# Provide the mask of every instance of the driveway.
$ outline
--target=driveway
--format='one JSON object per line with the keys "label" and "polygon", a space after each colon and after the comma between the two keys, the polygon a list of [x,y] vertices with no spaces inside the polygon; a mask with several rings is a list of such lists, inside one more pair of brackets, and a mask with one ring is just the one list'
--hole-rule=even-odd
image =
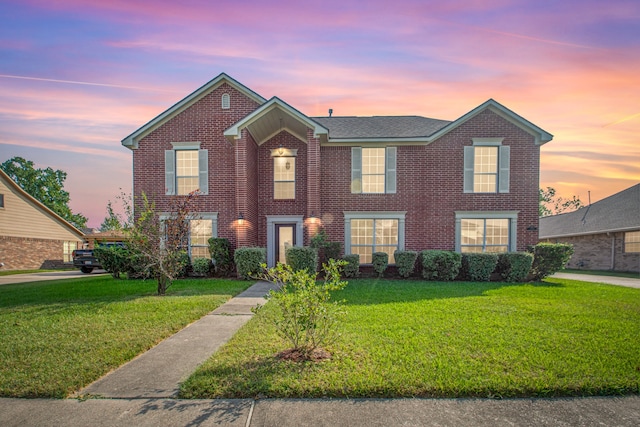
{"label": "driveway", "polygon": [[105,274],[105,270],[96,270],[92,273],[88,274],[83,273],[78,270],[72,270],[68,271],[58,271],[37,273],[17,274],[4,276],[0,276],[0,285],[23,283],[39,281],[54,280],[78,278],[92,276],[98,274]]}
{"label": "driveway", "polygon": [[631,278],[607,276],[602,276],[587,274],[559,273],[557,273],[552,276],[553,278],[566,279],[583,281],[608,284],[636,288],[640,289],[640,278]]}

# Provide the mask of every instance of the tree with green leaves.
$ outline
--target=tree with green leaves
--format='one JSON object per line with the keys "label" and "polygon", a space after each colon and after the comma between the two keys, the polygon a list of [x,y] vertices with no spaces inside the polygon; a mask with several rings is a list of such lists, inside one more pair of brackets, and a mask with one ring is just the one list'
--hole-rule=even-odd
{"label": "tree with green leaves", "polygon": [[34,162],[25,159],[21,157],[16,156],[0,164],[0,168],[21,188],[61,217],[79,229],[86,226],[87,218],[80,214],[73,213],[69,206],[70,196],[68,192],[64,190],[64,182],[68,174],[61,170],[55,170],[50,167],[43,169],[35,168]]}
{"label": "tree with green leaves", "polygon": [[574,211],[582,207],[583,205],[582,201],[575,194],[571,199],[556,196],[556,190],[551,187],[546,187],[546,189],[539,188],[539,216],[542,217]]}
{"label": "tree with green leaves", "polygon": [[194,218],[193,208],[197,195],[195,192],[185,196],[175,197],[170,200],[166,217],[161,217],[154,203],[143,193],[140,201],[136,207],[136,218],[132,225],[125,228],[126,243],[128,247],[136,256],[136,268],[147,277],[154,277],[157,281],[157,289],[158,295],[165,295],[167,289],[171,286],[172,282],[183,275],[189,263],[189,257],[186,250],[188,241],[190,220]]}
{"label": "tree with green leaves", "polygon": [[107,215],[101,224],[99,229],[101,232],[112,231],[118,231],[123,230],[130,226],[133,222],[133,213],[131,199],[131,195],[124,193],[121,188],[121,193],[116,198],[115,204],[119,203],[122,208],[122,213],[118,213],[114,208],[114,202],[109,200],[106,207]]}

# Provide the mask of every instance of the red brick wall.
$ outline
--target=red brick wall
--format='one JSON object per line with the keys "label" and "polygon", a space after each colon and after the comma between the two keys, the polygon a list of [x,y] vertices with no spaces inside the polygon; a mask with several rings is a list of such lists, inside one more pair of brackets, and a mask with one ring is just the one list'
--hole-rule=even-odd
{"label": "red brick wall", "polygon": [[[537,231],[526,231],[527,226],[538,226],[539,147],[534,144],[533,137],[490,111],[484,111],[428,146],[399,146],[397,152],[397,194],[350,194],[351,147],[322,147],[322,183],[321,188],[323,225],[333,240],[344,242],[344,211],[406,211],[405,238],[405,248],[414,250],[433,249],[453,250],[455,246],[455,211],[519,211],[517,237],[518,250],[524,250],[526,246],[537,243]],[[497,194],[463,194],[463,146],[472,144],[472,138],[499,137],[504,138],[503,145],[511,146],[510,192]]]}
{"label": "red brick wall", "polygon": [[0,262],[5,263],[1,270],[18,270],[48,268],[58,268],[64,266],[72,267],[72,264],[63,264],[63,249],[64,241],[54,240],[0,236]]}
{"label": "red brick wall", "polygon": [[[266,247],[266,215],[307,215],[307,144],[285,131],[283,131],[259,147],[258,154],[258,202],[260,209],[260,215],[258,219],[258,246]],[[273,161],[270,150],[281,147],[289,149],[297,149],[296,166],[295,200],[274,200]]]}
{"label": "red brick wall", "polygon": [[[201,149],[208,149],[209,157],[209,195],[198,197],[197,210],[204,212],[218,212],[218,235],[230,239],[235,247],[236,239],[236,223],[238,215],[236,195],[236,178],[235,165],[236,147],[223,136],[223,132],[229,127],[257,108],[258,104],[225,83],[148,135],[140,141],[138,149],[133,150],[134,194],[137,198],[144,192],[155,201],[159,211],[168,210],[169,198],[165,195],[164,160],[164,151],[172,148],[171,142],[201,142]],[[229,93],[231,108],[227,110],[221,110],[221,98],[223,93]]]}

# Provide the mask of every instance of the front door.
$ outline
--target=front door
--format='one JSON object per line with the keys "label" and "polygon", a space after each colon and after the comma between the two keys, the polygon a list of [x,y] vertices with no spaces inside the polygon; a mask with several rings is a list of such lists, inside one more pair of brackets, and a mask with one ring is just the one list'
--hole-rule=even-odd
{"label": "front door", "polygon": [[294,246],[296,243],[296,223],[290,224],[275,224],[275,247],[276,261],[281,263],[286,264],[285,252],[287,248]]}

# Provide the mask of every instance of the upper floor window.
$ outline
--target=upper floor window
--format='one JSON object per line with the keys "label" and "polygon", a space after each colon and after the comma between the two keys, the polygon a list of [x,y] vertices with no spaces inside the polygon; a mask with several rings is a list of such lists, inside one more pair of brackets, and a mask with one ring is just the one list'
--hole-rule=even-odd
{"label": "upper floor window", "polygon": [[0,194],[0,208],[4,208],[4,194]]}
{"label": "upper floor window", "polygon": [[474,138],[473,145],[464,147],[464,193],[508,193],[510,180],[510,146],[502,146],[502,138]]}
{"label": "upper floor window", "polygon": [[396,177],[397,147],[376,148],[360,147],[352,147],[352,166],[351,189],[351,193],[396,193]]}
{"label": "upper floor window", "polygon": [[282,200],[283,199],[295,199],[295,173],[296,157],[273,157],[274,165],[274,199]]}
{"label": "upper floor window", "polygon": [[177,143],[172,143],[173,150],[165,150],[165,183],[166,195],[186,195],[197,190],[200,194],[208,194],[208,150],[204,150],[200,149],[200,143]]}
{"label": "upper floor window", "polygon": [[635,231],[631,232],[625,232],[624,239],[624,253],[636,253],[640,252],[640,231]]}
{"label": "upper floor window", "polygon": [[230,95],[226,93],[222,95],[221,100],[221,108],[224,109],[230,109]]}

